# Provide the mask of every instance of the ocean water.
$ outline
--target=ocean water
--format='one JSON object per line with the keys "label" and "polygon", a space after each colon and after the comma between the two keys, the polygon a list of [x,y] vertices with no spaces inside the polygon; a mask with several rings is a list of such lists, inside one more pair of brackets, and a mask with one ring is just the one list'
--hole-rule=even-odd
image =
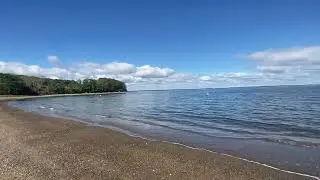
{"label": "ocean water", "polygon": [[45,115],[72,118],[87,122],[88,124],[112,128],[132,135],[136,135],[154,139],[181,143],[191,146],[208,149],[241,157],[289,170],[320,176],[320,86],[312,85],[308,86],[293,86],[259,87],[214,89],[180,90],[156,91],[138,91],[121,94],[46,98],[10,102],[10,105],[29,111],[35,112]]}

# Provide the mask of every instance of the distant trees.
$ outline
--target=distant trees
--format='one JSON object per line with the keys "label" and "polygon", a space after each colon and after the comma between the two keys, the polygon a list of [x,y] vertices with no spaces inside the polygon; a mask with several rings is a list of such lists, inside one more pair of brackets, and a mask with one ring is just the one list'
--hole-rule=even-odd
{"label": "distant trees", "polygon": [[66,94],[89,93],[117,92],[122,92],[127,91],[125,83],[114,79],[105,78],[101,78],[97,80],[90,79],[86,79],[82,81],[66,80],[59,80],[55,79],[43,78],[28,76],[17,75],[7,74],[0,73],[0,95],[38,95],[61,94]]}
{"label": "distant trees", "polygon": [[37,94],[35,93],[28,87],[26,85],[22,79],[21,79],[17,76],[6,74],[1,74],[0,72],[0,94],[3,95],[19,95],[24,94],[33,95]]}

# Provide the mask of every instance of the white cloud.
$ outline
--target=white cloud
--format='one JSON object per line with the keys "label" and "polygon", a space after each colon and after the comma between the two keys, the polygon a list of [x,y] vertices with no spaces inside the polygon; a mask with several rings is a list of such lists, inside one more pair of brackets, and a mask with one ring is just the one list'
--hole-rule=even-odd
{"label": "white cloud", "polygon": [[258,63],[257,69],[263,72],[280,74],[281,73],[291,73],[296,72],[294,73],[306,72],[310,70],[315,71],[320,71],[320,46],[311,46],[309,47],[291,48],[275,50],[267,50],[253,53],[248,55],[248,59],[252,60]]}
{"label": "white cloud", "polygon": [[135,66],[131,64],[118,62],[114,62],[106,64],[100,64],[88,62],[84,62],[86,63],[81,63],[75,66],[76,70],[81,71],[84,73],[94,73],[101,74],[99,73],[112,74],[130,74],[135,72],[136,70]]}
{"label": "white cloud", "polygon": [[166,79],[167,82],[179,82],[179,83],[183,82],[188,83],[192,83],[197,82],[197,77],[199,76],[189,73],[175,73],[167,78]]}
{"label": "white cloud", "polygon": [[131,75],[121,75],[123,76],[114,77],[114,78],[122,81],[128,83],[137,83],[142,82],[145,80],[140,77],[135,77]]}
{"label": "white cloud", "polygon": [[205,74],[178,72],[168,67],[159,67],[148,65],[144,65],[136,67],[135,65],[123,62],[113,62],[101,64],[90,62],[81,62],[70,65],[66,65],[56,56],[48,56],[48,62],[54,67],[48,68],[41,67],[37,65],[29,65],[16,62],[4,61],[0,61],[0,72],[27,75],[46,77],[57,79],[71,79],[75,80],[87,78],[97,79],[104,77],[117,79],[126,82],[129,90],[136,89],[159,89],[182,88],[222,87],[261,85],[298,84],[313,83],[319,83],[320,63],[319,58],[320,46],[312,46],[314,47],[292,48],[276,50],[268,50],[254,53],[247,55],[248,59],[255,63],[255,69],[245,72],[222,72],[218,73],[214,72]]}
{"label": "white cloud", "polygon": [[228,72],[224,73],[216,73],[209,75],[200,76],[199,79],[201,81],[219,83],[241,83],[254,82],[260,80],[258,79],[262,77],[262,74],[260,73],[253,73],[235,72]]}
{"label": "white cloud", "polygon": [[208,81],[212,80],[212,77],[210,76],[204,75],[206,76],[201,76],[199,79],[202,81]]}
{"label": "white cloud", "polygon": [[47,59],[49,64],[51,64],[55,66],[60,66],[61,64],[60,60],[59,60],[58,56],[48,56]]}
{"label": "white cloud", "polygon": [[131,64],[126,63],[122,63],[115,62],[108,64],[104,65],[104,67],[107,71],[108,73],[113,74],[129,74],[135,72],[135,66]]}
{"label": "white cloud", "polygon": [[169,68],[165,68],[153,67],[149,65],[145,65],[143,66],[137,67],[137,72],[136,70],[135,76],[139,77],[150,78],[156,78],[167,77],[173,74],[174,74],[175,71],[174,70]]}
{"label": "white cloud", "polygon": [[320,46],[311,46],[309,47],[291,48],[275,50],[267,50],[250,54],[248,57],[253,60],[280,62],[293,61],[309,61],[311,62],[320,61]]}
{"label": "white cloud", "polygon": [[0,61],[0,72],[5,73],[21,74],[34,75],[39,75],[41,72],[41,68],[39,66],[35,65],[26,65],[22,63],[14,62],[9,63],[2,61]]}
{"label": "white cloud", "polygon": [[279,74],[287,72],[289,69],[288,67],[280,66],[258,66],[257,69],[262,72],[265,73],[272,73]]}

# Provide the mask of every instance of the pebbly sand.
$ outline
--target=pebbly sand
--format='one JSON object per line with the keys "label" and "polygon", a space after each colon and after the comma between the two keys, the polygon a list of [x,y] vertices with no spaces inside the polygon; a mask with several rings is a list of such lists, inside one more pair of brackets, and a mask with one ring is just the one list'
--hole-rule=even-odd
{"label": "pebbly sand", "polygon": [[24,111],[7,106],[7,102],[0,102],[0,179],[120,179],[203,179],[228,180],[235,179],[239,180],[258,179],[286,179],[290,180],[301,179],[317,179],[288,173],[220,154],[195,149],[191,149],[183,146],[131,137],[127,135],[105,128],[88,126],[78,122],[62,119],[42,116],[37,114],[24,112]]}

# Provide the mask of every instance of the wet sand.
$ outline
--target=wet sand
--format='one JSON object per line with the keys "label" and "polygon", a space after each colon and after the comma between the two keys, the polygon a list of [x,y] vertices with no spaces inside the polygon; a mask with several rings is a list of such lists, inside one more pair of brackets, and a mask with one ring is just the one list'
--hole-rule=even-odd
{"label": "wet sand", "polygon": [[131,137],[122,133],[105,128],[88,126],[84,124],[70,120],[48,117],[32,113],[28,113],[18,109],[7,106],[7,102],[0,102],[0,179],[209,179],[222,180],[237,179],[241,180],[254,179],[316,179],[314,178],[284,172],[246,161],[216,153],[211,153],[203,150],[191,149],[183,146]]}

